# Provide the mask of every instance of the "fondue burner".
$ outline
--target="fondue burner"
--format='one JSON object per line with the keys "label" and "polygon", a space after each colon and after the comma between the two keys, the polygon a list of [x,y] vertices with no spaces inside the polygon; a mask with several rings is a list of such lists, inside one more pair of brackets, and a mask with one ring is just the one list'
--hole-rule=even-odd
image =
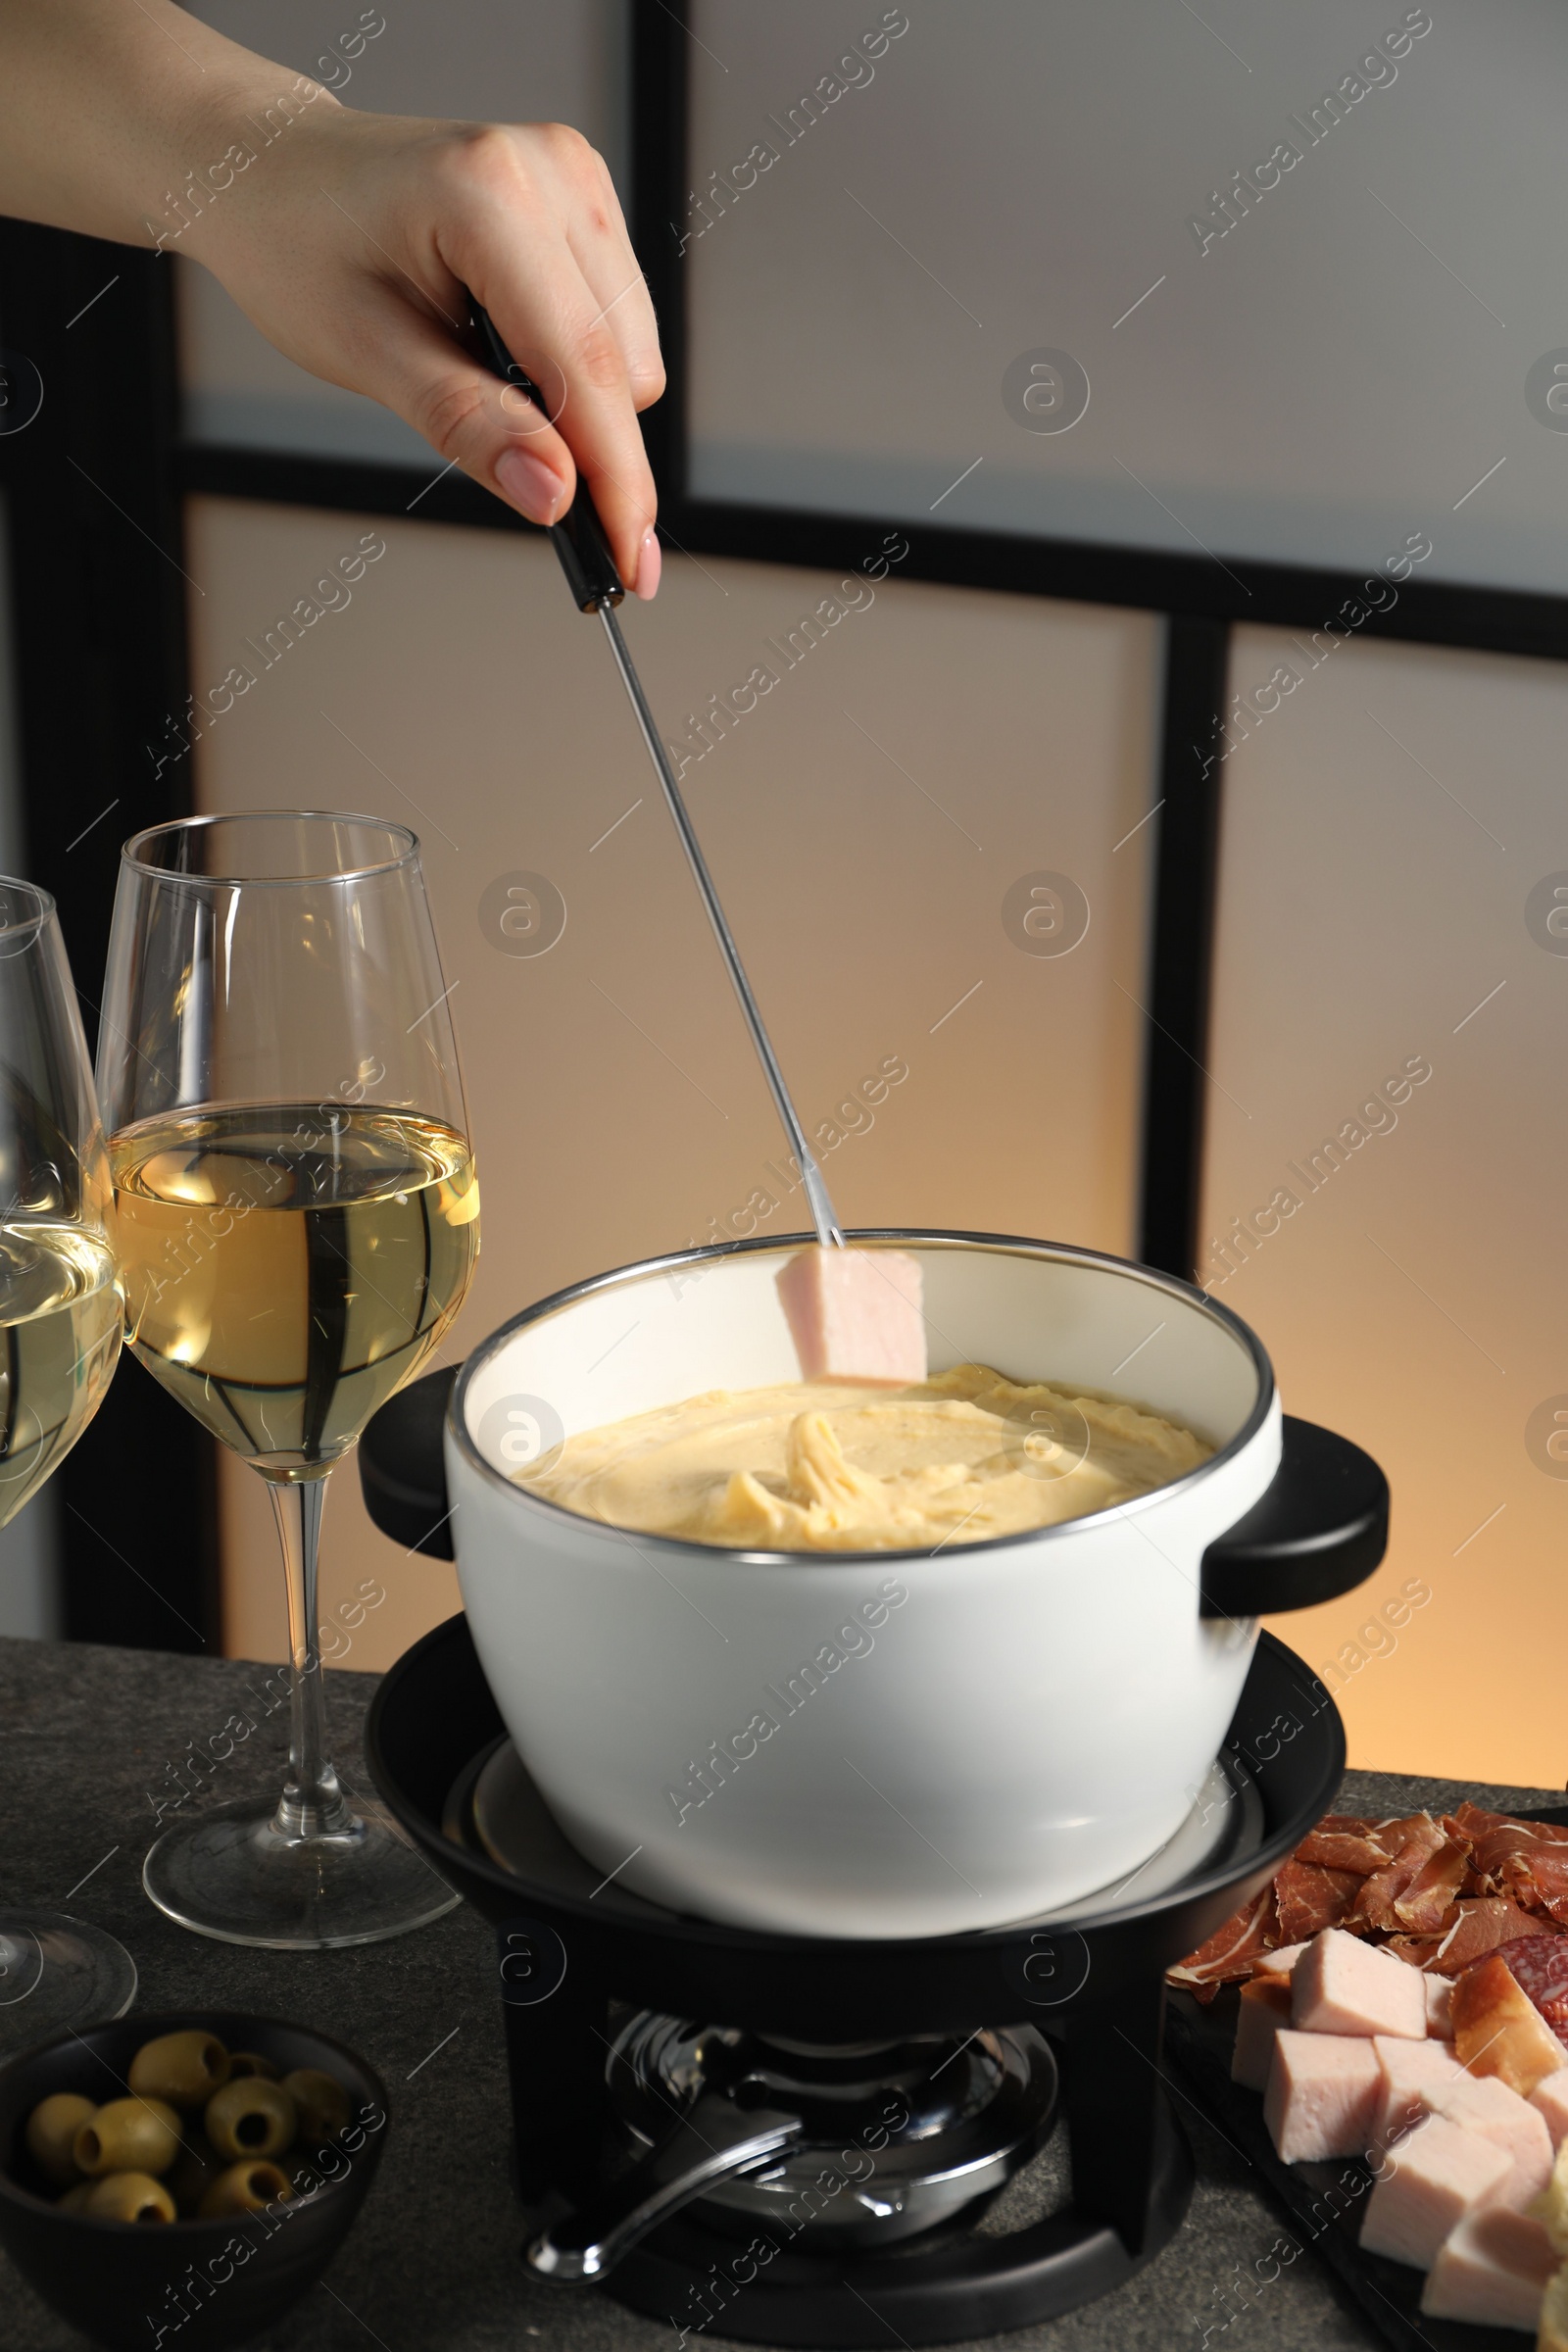
{"label": "fondue burner", "polygon": [[1261,1635],[1223,1754],[1176,1838],[1125,1882],[1048,1919],[928,1940],[823,1940],[732,1927],[667,1911],[600,1874],[567,1842],[515,1756],[461,1616],[414,1647],[382,1682],[367,1722],[367,1751],[377,1789],[435,1868],[497,1925],[524,2261],[565,2294],[594,2288],[691,2334],[798,2346],[921,2346],[985,2335],[1057,2316],[1117,2286],[1156,2256],[1180,2225],[1192,2191],[1193,2161],[1162,2086],[1163,1973],[1262,1886],[1333,1800],[1345,1763],[1343,1728],[1329,1696],[1291,1650]]}
{"label": "fondue burner", "polygon": [[621,2031],[606,2073],[610,2103],[631,2148],[646,2156],[666,2137],[673,2113],[706,2114],[716,2103],[747,2116],[763,2107],[800,2119],[800,2130],[776,2158],[707,2187],[688,2209],[693,2222],[748,2239],[760,2227],[798,2240],[803,2251],[877,2247],[919,2233],[995,2195],[1042,2144],[1055,2119],[1058,2072],[1044,2035],[1032,2028],[983,2030],[969,2036],[916,2036],[904,2043],[808,2047],[727,2027],[693,2028],[679,2019],[643,2012]]}

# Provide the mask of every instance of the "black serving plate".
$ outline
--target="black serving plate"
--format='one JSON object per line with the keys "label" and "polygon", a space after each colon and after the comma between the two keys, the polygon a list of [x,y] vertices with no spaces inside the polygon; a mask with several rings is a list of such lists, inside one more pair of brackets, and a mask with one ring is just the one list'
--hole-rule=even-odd
{"label": "black serving plate", "polygon": [[[1289,2237],[1303,2251],[1310,2246],[1336,2272],[1378,2331],[1396,2352],[1519,2352],[1529,2339],[1517,2330],[1430,2318],[1419,2311],[1426,2273],[1360,2248],[1358,2231],[1374,2176],[1360,2159],[1286,2164],[1279,2159],[1263,2120],[1263,2097],[1229,2079],[1240,1992],[1231,1985],[1205,2007],[1185,1990],[1170,1994],[1166,2022],[1166,2048],[1198,2095],[1200,2105],[1264,2180],[1290,2218]],[[1568,1808],[1554,1808],[1520,1817],[1568,1822]],[[1219,2305],[1199,2317],[1200,2327],[1227,2317]],[[1249,2299],[1267,2304],[1268,2284],[1254,2282]],[[1241,2297],[1233,2293],[1230,2305],[1240,2316]]]}

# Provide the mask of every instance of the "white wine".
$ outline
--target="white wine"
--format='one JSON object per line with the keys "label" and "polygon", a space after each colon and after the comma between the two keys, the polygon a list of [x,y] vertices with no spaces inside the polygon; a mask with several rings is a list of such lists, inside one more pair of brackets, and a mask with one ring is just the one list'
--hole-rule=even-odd
{"label": "white wine", "polygon": [[0,1526],[9,1521],[39,1488],[81,1434],[107,1389],[119,1352],[122,1312],[113,1256],[105,1239],[74,1225],[27,1219],[0,1222]]}
{"label": "white wine", "polygon": [[137,1123],[111,1139],[126,1344],[167,1389],[218,1437],[272,1479],[318,1478],[353,1445],[371,1414],[431,1353],[462,1303],[478,1250],[478,1191],[470,1146],[455,1129],[429,1118],[366,1106],[273,1104],[189,1112]]}

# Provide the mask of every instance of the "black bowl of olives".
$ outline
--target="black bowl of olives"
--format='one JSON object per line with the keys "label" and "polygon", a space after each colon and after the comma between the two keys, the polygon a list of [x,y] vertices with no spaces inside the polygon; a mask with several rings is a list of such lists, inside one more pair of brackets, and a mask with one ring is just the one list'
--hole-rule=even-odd
{"label": "black bowl of olives", "polygon": [[44,2044],[0,2069],[0,2241],[27,2280],[54,2309],[108,2351],[223,2352],[264,2330],[319,2277],[345,2236],[375,2174],[388,2122],[384,2086],[366,2063],[323,2035],[278,2021],[221,2012],[124,2019]]}

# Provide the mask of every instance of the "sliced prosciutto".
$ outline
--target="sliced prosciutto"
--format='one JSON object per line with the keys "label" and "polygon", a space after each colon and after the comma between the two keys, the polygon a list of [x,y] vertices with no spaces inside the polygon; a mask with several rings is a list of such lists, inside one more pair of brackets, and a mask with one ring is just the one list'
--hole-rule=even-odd
{"label": "sliced prosciutto", "polygon": [[1324,1929],[1340,1925],[1356,1902],[1363,1881],[1351,1872],[1320,1866],[1295,1858],[1284,1865],[1275,1878],[1279,1933],[1285,1943],[1304,1942]]}
{"label": "sliced prosciutto", "polygon": [[1394,1861],[1367,1878],[1360,1890],[1352,1916],[1356,1922],[1391,1934],[1408,1930],[1411,1924],[1400,1918],[1396,1906],[1421,1877],[1429,1861],[1449,1842],[1432,1817],[1422,1814],[1399,1826],[1407,1832]]}
{"label": "sliced prosciutto", "polygon": [[1537,1845],[1516,1852],[1503,1863],[1500,1875],[1507,1889],[1524,1907],[1541,1911],[1568,1927],[1568,1847]]}
{"label": "sliced prosciutto", "polygon": [[1356,1817],[1329,1815],[1298,1846],[1295,1858],[1298,1862],[1321,1866],[1336,1871],[1348,1871],[1363,1879],[1393,1861],[1402,1838],[1391,1843],[1385,1835],[1390,1825],[1376,1823]]}
{"label": "sliced prosciutto", "polygon": [[1269,1885],[1233,1916],[1189,1957],[1166,1973],[1168,1982],[1196,1990],[1200,1998],[1210,1997],[1224,1984],[1243,1981],[1252,1976],[1255,1960],[1278,1941],[1274,1888]]}
{"label": "sliced prosciutto", "polygon": [[[1344,1813],[1326,1816],[1280,1868],[1270,1894],[1246,1906],[1200,1950],[1169,1973],[1168,1981],[1211,2001],[1219,1985],[1277,1970],[1277,1950],[1309,1941],[1326,1928],[1339,1928],[1444,1985],[1494,1949],[1535,1942],[1525,1989],[1568,2048],[1568,1825],[1518,1820],[1466,1803],[1438,1821],[1425,1812],[1376,1821]],[[1442,1991],[1433,1991],[1432,2026],[1443,2029]]]}
{"label": "sliced prosciutto", "polygon": [[1441,1933],[1451,1923],[1454,1903],[1464,1883],[1470,1859],[1464,1845],[1456,1839],[1446,1838],[1429,1855],[1402,1894],[1395,1897],[1392,1908],[1402,1929],[1413,1934]]}
{"label": "sliced prosciutto", "polygon": [[1454,1979],[1475,1961],[1512,1940],[1536,1936],[1540,1932],[1540,1923],[1506,1898],[1460,1898],[1455,1907],[1459,1916],[1438,1946],[1430,1965],[1441,1974]]}

